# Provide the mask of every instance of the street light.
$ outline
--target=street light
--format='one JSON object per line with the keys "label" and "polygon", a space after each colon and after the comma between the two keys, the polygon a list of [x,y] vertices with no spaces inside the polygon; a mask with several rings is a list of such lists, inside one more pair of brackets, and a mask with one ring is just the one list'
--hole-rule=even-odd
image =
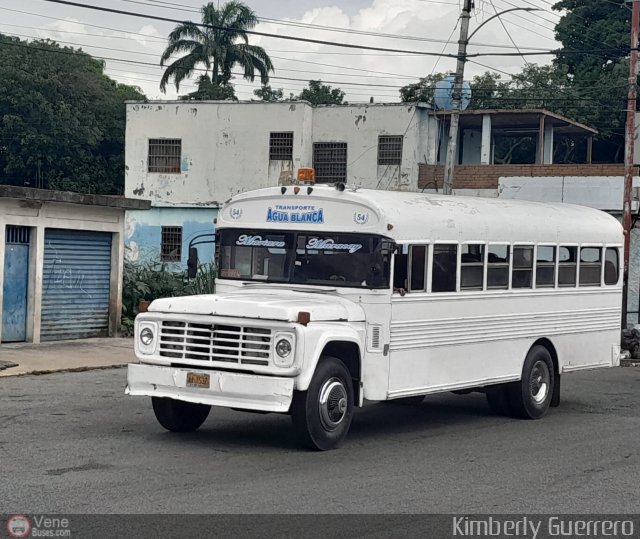
{"label": "street light", "polygon": [[516,7],[505,10],[490,17],[484,21],[468,36],[470,17],[470,13],[473,6],[473,0],[465,0],[461,16],[461,27],[457,60],[457,64],[452,95],[452,109],[448,143],[446,156],[443,187],[444,194],[448,195],[452,194],[453,188],[453,182],[454,162],[456,150],[459,126],[459,117],[462,95],[464,76],[464,69],[467,58],[467,47],[470,40],[483,26],[492,20],[507,13],[515,11],[539,11],[538,9],[527,7]]}

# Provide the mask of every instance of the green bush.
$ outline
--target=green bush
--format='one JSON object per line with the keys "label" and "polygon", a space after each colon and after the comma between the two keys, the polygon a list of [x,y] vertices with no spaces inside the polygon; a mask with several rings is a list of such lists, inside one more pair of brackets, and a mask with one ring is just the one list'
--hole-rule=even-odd
{"label": "green bush", "polygon": [[124,333],[128,334],[132,330],[133,320],[138,313],[138,305],[141,300],[152,301],[158,298],[200,294],[209,294],[214,292],[215,284],[215,278],[217,274],[215,264],[211,263],[201,264],[198,268],[196,277],[192,280],[188,279],[186,271],[178,272],[169,270],[166,264],[157,262],[148,262],[140,263],[125,261],[123,273],[123,308],[121,326]]}

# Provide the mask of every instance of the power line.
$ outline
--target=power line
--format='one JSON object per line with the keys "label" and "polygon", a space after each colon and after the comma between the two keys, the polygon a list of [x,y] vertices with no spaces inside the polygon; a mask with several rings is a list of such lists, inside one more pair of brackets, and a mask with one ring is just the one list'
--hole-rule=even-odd
{"label": "power line", "polygon": [[[35,45],[23,43],[4,42],[4,44],[31,50],[35,50],[53,53],[70,55],[79,54],[85,54],[90,58],[94,58],[128,64],[158,68],[159,66],[153,63],[127,59],[106,57],[102,56],[93,56],[80,51],[41,47]],[[398,85],[377,84],[355,83],[344,81],[338,81],[322,80],[327,84],[333,84],[343,86],[357,86],[400,89]],[[310,80],[305,77],[305,79],[286,77],[273,77],[274,79],[306,83]],[[610,89],[622,88],[622,86],[608,86],[604,87],[599,87],[601,90]],[[532,98],[541,98],[548,99],[548,96],[537,94],[528,96]],[[479,87],[475,88],[479,90],[486,90],[494,88]],[[206,70],[195,68],[194,71],[206,72]],[[514,81],[505,81],[504,83],[509,84],[514,83]],[[239,73],[232,73],[236,76],[243,76]],[[487,68],[492,69],[491,67],[480,64]],[[599,99],[591,98],[587,98],[596,101]],[[507,99],[501,97],[495,99]],[[122,51],[126,53],[132,51]],[[513,98],[517,100],[522,98]],[[502,73],[508,74],[506,71]],[[514,76],[512,73],[508,75]],[[628,86],[624,85],[625,89]]]}
{"label": "power line", "polygon": [[[438,56],[438,54],[424,51],[417,51],[360,45],[292,36],[283,34],[276,34],[247,29],[242,31],[249,35],[255,35],[263,37],[268,37],[292,41],[296,41],[324,45],[364,50],[369,50],[383,52],[396,52],[410,54],[432,56]],[[140,13],[117,9],[84,4],[67,0],[42,0],[46,2],[71,6],[117,14],[130,16],[178,24],[182,24],[186,21],[156,15]],[[224,31],[229,31],[230,28],[222,26],[205,24],[192,22],[192,24],[198,27]],[[456,55],[446,55],[453,58]]]}
{"label": "power line", "polygon": [[[521,51],[508,30],[493,1],[494,0],[489,0],[493,8],[500,23],[503,28],[509,39],[517,50],[521,53]],[[526,58],[523,55],[522,57],[526,65],[528,62]]]}
{"label": "power line", "polygon": [[[431,56],[442,56],[452,58],[457,58],[456,54],[441,54],[424,51],[417,51],[361,45],[299,37],[281,34],[275,34],[253,30],[243,30],[246,34],[279,39],[347,48],[385,52],[394,52],[407,54]],[[67,0],[41,0],[46,2],[65,5],[106,12],[172,23],[183,24],[185,21],[154,15],[89,5]],[[468,54],[467,57],[492,56],[502,56],[506,57],[527,55],[532,56],[556,55],[556,49],[547,51],[533,51],[524,53],[492,52],[484,52]],[[229,27],[191,22],[194,26],[223,31],[231,31]],[[569,53],[584,54],[586,51],[561,51],[565,54]]]}
{"label": "power line", "polygon": [[[61,54],[77,54],[76,51],[57,50],[20,43],[5,42],[4,44],[7,45]],[[399,85],[377,84],[372,84],[352,82],[342,81],[332,81],[322,80],[327,84],[333,84],[343,86],[354,86],[399,88]],[[157,64],[146,62],[109,57],[87,55],[87,56],[104,60],[112,61],[116,62],[157,67]],[[307,82],[310,80],[318,80],[311,78],[300,79],[298,78],[271,76],[270,79],[278,80],[297,81]],[[195,68],[192,70],[206,73],[206,69]],[[234,72],[232,75],[244,77],[243,73]]]}
{"label": "power line", "polygon": [[[300,61],[298,62],[310,63],[316,65],[331,67],[335,67],[347,69],[354,69],[361,72],[379,73],[376,75],[368,75],[330,72],[315,73],[308,70],[302,70],[286,68],[279,68],[279,71],[292,72],[309,73],[314,76],[317,75],[334,75],[365,78],[402,78],[415,80],[415,76],[378,72],[361,69],[338,66],[332,66],[328,64]],[[154,57],[158,57],[157,54],[139,51],[135,51],[124,49],[87,44],[78,43],[60,40],[55,40],[54,42],[80,47],[84,47],[125,53],[130,54],[135,54]],[[41,39],[37,36],[34,36],[16,33],[5,33],[4,35],[34,39]],[[287,61],[289,59],[272,56],[270,58],[278,58]],[[386,77],[380,77],[379,74],[390,75]]]}

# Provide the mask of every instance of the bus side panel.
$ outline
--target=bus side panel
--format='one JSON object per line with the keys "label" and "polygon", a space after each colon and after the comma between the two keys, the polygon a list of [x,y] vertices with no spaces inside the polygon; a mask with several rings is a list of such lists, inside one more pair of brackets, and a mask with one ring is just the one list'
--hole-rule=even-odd
{"label": "bus side panel", "polygon": [[433,294],[418,294],[393,297],[392,310],[389,397],[454,389],[519,379],[526,354],[537,338],[548,338],[556,348],[561,372],[612,365],[612,348],[619,340],[620,318],[619,289],[540,290]]}

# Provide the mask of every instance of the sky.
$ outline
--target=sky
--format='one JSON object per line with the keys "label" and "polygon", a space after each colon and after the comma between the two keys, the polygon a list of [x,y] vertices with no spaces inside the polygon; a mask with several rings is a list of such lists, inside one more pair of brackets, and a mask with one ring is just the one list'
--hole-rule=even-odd
{"label": "sky", "polygon": [[[438,56],[442,53],[456,55],[461,4],[459,0],[271,0],[245,0],[261,20],[255,29],[261,32],[383,48],[435,53],[435,56],[350,49],[260,36],[250,36],[250,43],[264,47],[271,57],[275,67],[270,84],[274,89],[282,88],[286,96],[299,93],[311,79],[319,79],[344,90],[348,102],[395,102],[399,100],[399,88],[433,72],[451,72],[455,70],[455,58]],[[163,94],[158,87],[162,71],[158,61],[166,45],[166,37],[176,24],[127,15],[114,14],[41,0],[0,0],[0,32],[25,39],[48,38],[83,50],[95,56],[105,58],[107,74],[120,82],[140,87],[149,99],[171,99],[195,89],[193,80],[181,83],[179,95],[173,85]],[[539,8],[536,12],[518,11],[505,14],[488,22],[472,37],[468,53],[514,53],[514,56],[479,56],[466,64],[465,80],[491,69],[500,72],[503,80],[508,80],[528,62],[543,64],[551,61],[551,55],[521,56],[517,54],[551,50],[560,46],[554,39],[554,26],[562,15],[551,10],[552,0],[476,0],[469,28],[471,32],[497,12],[515,8]],[[181,20],[200,21],[201,0],[74,0],[79,3]],[[232,81],[239,99],[256,99],[252,91],[260,86],[238,77]]]}

